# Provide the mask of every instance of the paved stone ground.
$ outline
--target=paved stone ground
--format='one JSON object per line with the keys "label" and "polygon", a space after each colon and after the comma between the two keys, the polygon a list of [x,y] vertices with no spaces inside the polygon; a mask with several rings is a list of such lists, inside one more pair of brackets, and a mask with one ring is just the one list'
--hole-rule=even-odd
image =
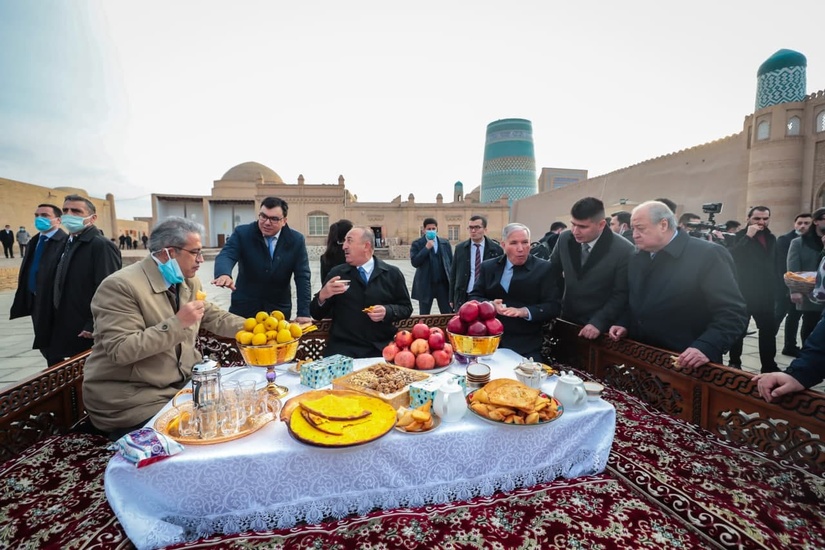
{"label": "paved stone ground", "polygon": [[[46,363],[39,351],[31,349],[33,334],[31,319],[27,317],[13,320],[9,320],[9,312],[14,296],[14,290],[0,290],[0,388],[15,383],[41,371],[46,367]],[[199,273],[209,300],[224,308],[228,309],[230,301],[230,291],[209,285],[214,267],[213,259],[217,251],[207,252],[208,260],[201,266]],[[756,334],[746,337],[742,356],[743,368],[751,372],[759,372],[760,367]],[[415,270],[407,260],[386,260],[401,269],[411,290]],[[316,292],[321,286],[319,261],[311,259],[310,264],[312,272],[312,293]],[[124,263],[136,262],[147,254],[145,250],[123,250]],[[17,256],[13,259],[0,258],[0,274],[6,268],[17,268],[21,259]],[[790,362],[792,358],[777,354],[776,361],[784,369]],[[784,329],[780,328],[777,340],[778,350],[782,348]],[[418,303],[413,299],[413,313],[418,314]],[[293,288],[293,311],[296,310],[294,292]],[[437,304],[433,304],[433,313],[438,311]],[[824,384],[816,387],[821,390],[825,389]],[[752,322],[750,330],[756,330]]]}

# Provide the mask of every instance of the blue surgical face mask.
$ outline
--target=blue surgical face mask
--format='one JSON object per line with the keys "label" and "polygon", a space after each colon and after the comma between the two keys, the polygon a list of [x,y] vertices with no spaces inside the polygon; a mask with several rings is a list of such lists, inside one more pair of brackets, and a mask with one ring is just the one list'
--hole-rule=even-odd
{"label": "blue surgical face mask", "polygon": [[178,284],[184,282],[184,276],[176,259],[177,258],[170,258],[168,249],[163,249],[166,253],[168,259],[166,263],[161,263],[154,255],[152,256],[158,265],[159,270],[167,284],[172,285]]}
{"label": "blue surgical face mask", "polygon": [[427,230],[425,233],[427,239],[429,240],[433,240],[435,239],[437,234],[437,230]]}
{"label": "blue surgical face mask", "polygon": [[41,232],[45,232],[52,229],[52,222],[50,218],[43,217],[37,216],[34,221],[34,224],[37,230]]}
{"label": "blue surgical face mask", "polygon": [[72,234],[77,233],[84,229],[85,225],[84,222],[92,216],[89,216],[85,218],[69,214],[63,214],[60,219],[62,224],[68,232]]}

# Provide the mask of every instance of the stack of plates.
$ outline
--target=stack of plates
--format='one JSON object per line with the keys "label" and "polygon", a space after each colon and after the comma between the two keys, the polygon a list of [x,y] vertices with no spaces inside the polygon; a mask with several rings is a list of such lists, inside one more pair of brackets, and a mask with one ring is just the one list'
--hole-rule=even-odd
{"label": "stack of plates", "polygon": [[479,363],[472,363],[468,365],[466,375],[466,380],[469,385],[480,387],[486,384],[490,381],[490,368],[488,365]]}

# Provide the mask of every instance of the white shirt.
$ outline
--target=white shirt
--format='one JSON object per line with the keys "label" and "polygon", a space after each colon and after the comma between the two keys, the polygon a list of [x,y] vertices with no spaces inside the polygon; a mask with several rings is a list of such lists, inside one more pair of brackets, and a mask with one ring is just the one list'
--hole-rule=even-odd
{"label": "white shirt", "polygon": [[[472,291],[474,287],[475,283],[475,264],[476,244],[471,239],[470,244],[470,275],[467,290],[468,293]],[[482,262],[484,261],[484,253],[486,241],[484,238],[479,244],[479,250]]]}
{"label": "white shirt", "polygon": [[370,258],[366,263],[359,267],[364,269],[365,273],[366,271],[367,279],[369,280],[374,269],[375,264],[374,257],[370,257]]}

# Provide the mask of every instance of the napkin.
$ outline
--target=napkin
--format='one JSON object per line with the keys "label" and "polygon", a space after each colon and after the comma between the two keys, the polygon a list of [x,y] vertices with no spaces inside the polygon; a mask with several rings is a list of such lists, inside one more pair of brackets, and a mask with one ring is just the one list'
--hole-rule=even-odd
{"label": "napkin", "polygon": [[127,460],[140,468],[172,456],[182,451],[184,447],[179,443],[149,427],[144,427],[129,433],[123,436],[110,446],[110,450],[116,450]]}

